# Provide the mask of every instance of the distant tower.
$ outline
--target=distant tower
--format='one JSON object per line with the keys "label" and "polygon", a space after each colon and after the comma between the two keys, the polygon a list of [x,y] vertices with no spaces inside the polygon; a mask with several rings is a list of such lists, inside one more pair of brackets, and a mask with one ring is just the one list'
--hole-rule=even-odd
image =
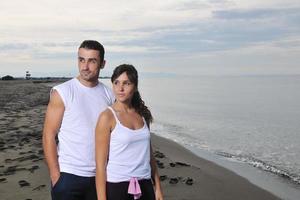
{"label": "distant tower", "polygon": [[27,72],[26,70],[26,80],[27,80],[31,79],[31,75],[28,70]]}

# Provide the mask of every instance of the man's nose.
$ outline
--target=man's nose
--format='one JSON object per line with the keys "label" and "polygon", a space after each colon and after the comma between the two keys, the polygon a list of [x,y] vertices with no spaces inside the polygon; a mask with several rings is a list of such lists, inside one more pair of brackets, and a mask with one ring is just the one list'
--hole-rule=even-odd
{"label": "man's nose", "polygon": [[87,70],[88,68],[88,62],[84,62],[83,64],[82,62],[82,69]]}

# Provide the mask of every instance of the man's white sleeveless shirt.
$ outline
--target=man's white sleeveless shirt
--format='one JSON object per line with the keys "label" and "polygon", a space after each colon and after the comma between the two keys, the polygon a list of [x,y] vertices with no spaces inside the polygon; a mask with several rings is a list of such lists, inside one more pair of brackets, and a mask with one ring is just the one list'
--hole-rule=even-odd
{"label": "man's white sleeveless shirt", "polygon": [[107,86],[100,82],[96,86],[91,88],[83,85],[76,77],[66,82],[52,88],[57,91],[62,99],[65,107],[64,115],[58,135],[58,158],[60,171],[86,177],[90,177],[95,176],[95,129],[98,118],[102,111],[104,111],[107,107],[113,103],[114,99],[112,92]]}

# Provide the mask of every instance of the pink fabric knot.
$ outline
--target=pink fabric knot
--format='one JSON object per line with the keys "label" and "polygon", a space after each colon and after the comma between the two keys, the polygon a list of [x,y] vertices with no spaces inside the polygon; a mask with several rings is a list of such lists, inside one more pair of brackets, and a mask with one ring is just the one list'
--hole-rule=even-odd
{"label": "pink fabric knot", "polygon": [[131,178],[130,181],[128,189],[128,193],[133,195],[134,197],[134,199],[139,199],[142,195],[139,183],[137,178]]}

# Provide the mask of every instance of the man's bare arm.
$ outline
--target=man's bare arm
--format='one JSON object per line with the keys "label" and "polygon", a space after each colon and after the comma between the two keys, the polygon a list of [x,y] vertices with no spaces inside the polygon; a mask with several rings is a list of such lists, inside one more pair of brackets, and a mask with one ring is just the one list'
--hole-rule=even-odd
{"label": "man's bare arm", "polygon": [[64,112],[65,109],[64,104],[60,96],[56,90],[53,90],[51,94],[50,100],[47,108],[44,125],[43,132],[43,146],[45,158],[48,166],[51,180],[53,185],[56,183],[60,176],[60,172],[57,155],[57,147],[55,139],[61,125],[62,120]]}

